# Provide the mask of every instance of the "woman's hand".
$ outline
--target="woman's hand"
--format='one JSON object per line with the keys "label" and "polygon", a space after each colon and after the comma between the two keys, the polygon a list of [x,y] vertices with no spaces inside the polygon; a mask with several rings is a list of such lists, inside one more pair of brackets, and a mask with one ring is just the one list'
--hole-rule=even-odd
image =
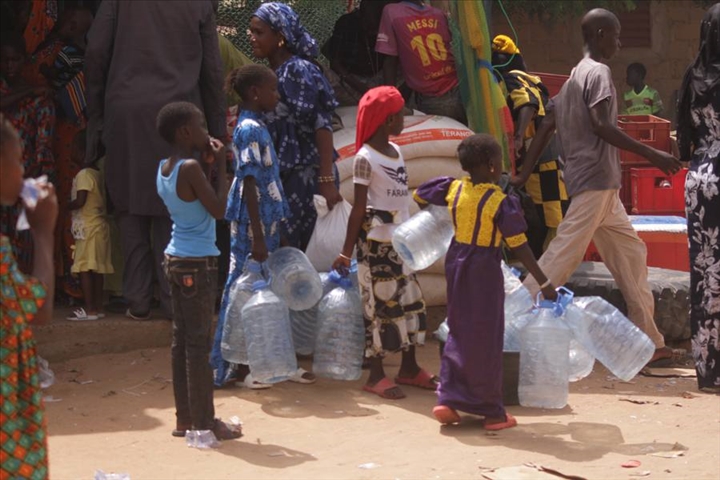
{"label": "woman's hand", "polygon": [[39,191],[38,198],[35,208],[31,208],[25,205],[26,216],[32,232],[34,235],[43,236],[52,236],[54,233],[58,211],[58,204],[54,186],[50,183],[36,185]]}
{"label": "woman's hand", "polygon": [[348,273],[351,265],[351,261],[348,257],[340,254],[332,264],[332,269],[339,272],[344,275]]}
{"label": "woman's hand", "polygon": [[318,193],[325,198],[329,209],[332,210],[334,206],[338,203],[343,201],[343,198],[340,194],[338,190],[333,183],[327,182],[322,182],[318,184]]}

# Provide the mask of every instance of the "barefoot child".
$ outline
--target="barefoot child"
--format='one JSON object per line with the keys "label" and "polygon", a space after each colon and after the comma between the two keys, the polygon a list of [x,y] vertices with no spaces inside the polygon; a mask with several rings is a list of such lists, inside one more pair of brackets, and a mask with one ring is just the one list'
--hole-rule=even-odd
{"label": "barefoot child", "polygon": [[[229,291],[234,282],[242,275],[246,259],[250,256],[258,262],[264,262],[269,254],[280,247],[281,235],[281,225],[286,221],[289,211],[279,174],[279,164],[271,138],[263,119],[263,114],[274,110],[279,100],[278,81],[274,72],[263,65],[246,65],[235,70],[228,76],[226,89],[237,93],[242,98],[242,107],[233,136],[233,154],[235,165],[235,177],[231,186],[225,218],[231,222],[231,254],[230,269],[221,305],[211,358],[211,363],[215,372],[215,383],[219,388],[235,376],[242,385],[254,389],[270,388],[270,384],[262,384],[254,381],[246,365],[237,366],[237,373],[222,357],[220,348],[224,323],[229,305]],[[315,381],[315,376],[299,368],[294,381],[310,383]]]}
{"label": "barefoot child", "polygon": [[[410,204],[407,172],[399,147],[389,141],[389,135],[400,135],[404,125],[403,113],[404,101],[396,87],[383,86],[369,90],[361,99],[357,112],[356,155],[354,162],[354,203],[349,222],[343,250],[333,264],[333,269],[345,271],[349,268],[354,248],[357,244],[358,274],[363,301],[366,330],[366,355],[370,360],[370,375],[363,390],[391,399],[405,398],[405,394],[396,384],[401,384],[434,390],[437,378],[418,366],[415,355],[415,345],[424,343],[426,324],[425,302],[415,276],[410,273],[392,247],[391,238],[393,228],[407,218]],[[384,354],[402,351],[402,364],[394,383],[386,377],[383,367]]]}
{"label": "barefoot child", "polygon": [[[0,384],[0,435],[2,442],[0,478],[17,479],[46,480],[48,476],[47,438],[45,416],[38,376],[38,359],[31,325],[46,323],[52,319],[55,275],[53,267],[53,242],[58,207],[54,187],[49,184],[39,186],[38,202],[34,208],[25,208],[34,246],[33,269],[32,275],[25,275],[20,271],[8,237],[0,234]],[[23,186],[22,146],[18,134],[8,121],[0,114],[0,205],[11,206],[16,204]]]}
{"label": "barefoot child", "polygon": [[[202,112],[193,103],[177,102],[166,105],[160,111],[157,118],[158,133],[176,149],[176,154],[160,162],[157,175],[157,192],[167,207],[173,222],[171,239],[165,251],[165,270],[170,287],[173,310],[172,370],[177,422],[173,436],[184,437],[187,430],[211,430],[219,440],[238,438],[242,434],[214,417],[212,373],[208,360],[216,293],[217,275],[216,219],[224,217],[227,192],[225,149],[220,141],[209,137]],[[212,163],[218,163],[218,186],[214,190],[208,179],[209,168]],[[199,154],[203,155],[203,164],[194,158]]]}
{"label": "barefoot child", "polygon": [[67,206],[72,213],[72,231],[75,242],[73,262],[71,273],[79,275],[86,307],[75,311],[67,320],[94,320],[105,317],[102,311],[103,299],[103,275],[114,273],[111,254],[109,227],[106,216],[104,180],[96,162],[84,169],[85,149],[85,135],[83,131],[76,135],[73,144],[73,161],[82,168],[75,177],[72,188],[71,201]]}
{"label": "barefoot child", "polygon": [[504,323],[504,295],[501,265],[501,242],[505,243],[541,285],[545,298],[556,299],[554,287],[537,265],[524,233],[527,228],[520,205],[516,198],[505,195],[496,184],[500,177],[502,168],[502,155],[500,146],[491,135],[477,134],[463,140],[458,149],[459,162],[469,176],[459,180],[443,177],[426,182],[417,189],[413,198],[422,206],[429,204],[448,206],[455,229],[455,235],[446,257],[448,324],[450,331],[443,353],[438,391],[438,404],[433,410],[434,417],[443,424],[458,423],[460,419],[457,410],[485,417],[484,428],[488,430],[498,430],[515,426],[517,422],[511,415],[506,413],[502,401],[502,362]]}

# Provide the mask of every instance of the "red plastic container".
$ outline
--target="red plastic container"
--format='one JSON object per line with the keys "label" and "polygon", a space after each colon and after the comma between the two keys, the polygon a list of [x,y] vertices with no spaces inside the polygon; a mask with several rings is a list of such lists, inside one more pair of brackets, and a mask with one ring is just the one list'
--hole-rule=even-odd
{"label": "red plastic container", "polygon": [[683,169],[674,175],[667,175],[657,168],[651,167],[647,168],[631,168],[632,213],[642,215],[668,215],[685,216],[685,180],[687,173],[687,169]]}
{"label": "red plastic container", "polygon": [[[671,126],[669,121],[652,115],[622,115],[618,117],[618,127],[631,137],[656,149],[669,153],[671,152],[670,131]],[[621,162],[638,166],[649,164],[645,158],[629,152],[620,150],[620,156]]]}
{"label": "red plastic container", "polygon": [[[647,232],[639,231],[638,236],[645,242],[647,249],[647,266],[688,272],[690,267],[688,243],[688,238],[686,232]],[[603,261],[592,241],[584,257],[584,261]]]}
{"label": "red plastic container", "polygon": [[548,90],[550,98],[556,96],[560,91],[562,87],[569,78],[569,76],[565,75],[544,73],[532,72],[531,75],[539,76],[542,82]]}

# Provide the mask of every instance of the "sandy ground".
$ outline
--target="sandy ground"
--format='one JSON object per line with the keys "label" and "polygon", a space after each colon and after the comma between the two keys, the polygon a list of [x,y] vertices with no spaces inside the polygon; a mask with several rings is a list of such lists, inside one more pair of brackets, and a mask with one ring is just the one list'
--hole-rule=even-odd
{"label": "sandy ground", "polygon": [[[224,442],[218,450],[204,451],[188,448],[183,440],[169,436],[175,422],[168,348],[82,358],[52,365],[58,382],[45,393],[56,400],[47,403],[50,438],[50,462],[52,479],[91,479],[96,469],[128,473],[133,480],[152,479],[460,479],[481,478],[486,469],[535,463],[584,478],[720,479],[720,397],[698,393],[694,378],[651,378],[638,376],[631,384],[617,381],[599,363],[590,377],[572,385],[569,406],[560,411],[508,408],[518,418],[519,427],[488,436],[475,418],[465,417],[462,425],[441,428],[430,415],[435,393],[406,387],[407,399],[390,402],[360,391],[361,382],[337,382],[321,380],[315,385],[282,384],[261,392],[235,388],[216,391],[216,414],[225,419],[238,415],[244,423],[245,436],[240,440]],[[437,372],[439,360],[435,343],[420,350],[421,364]],[[688,447],[681,457],[667,458],[652,455],[683,447]],[[399,356],[388,359],[388,372],[396,372]],[[642,465],[628,470],[620,465],[634,459]],[[651,403],[635,404],[620,399],[644,400]]]}

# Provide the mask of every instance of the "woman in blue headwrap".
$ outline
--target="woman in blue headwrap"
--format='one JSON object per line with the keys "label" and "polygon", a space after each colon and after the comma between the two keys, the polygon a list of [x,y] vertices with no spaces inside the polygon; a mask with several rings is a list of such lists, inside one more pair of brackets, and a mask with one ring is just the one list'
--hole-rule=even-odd
{"label": "woman in blue headwrap", "polygon": [[317,216],[313,202],[313,194],[321,194],[331,208],[342,199],[336,187],[333,166],[334,156],[331,115],[337,106],[333,90],[318,65],[314,61],[318,54],[318,46],[315,40],[300,23],[299,16],[287,4],[272,2],[262,4],[251,19],[249,33],[254,56],[260,59],[266,59],[278,77],[280,101],[274,113],[270,114],[267,119],[268,128],[273,138],[280,164],[280,175],[290,208],[290,216],[287,227],[286,236],[290,245],[305,250],[312,234]]}

